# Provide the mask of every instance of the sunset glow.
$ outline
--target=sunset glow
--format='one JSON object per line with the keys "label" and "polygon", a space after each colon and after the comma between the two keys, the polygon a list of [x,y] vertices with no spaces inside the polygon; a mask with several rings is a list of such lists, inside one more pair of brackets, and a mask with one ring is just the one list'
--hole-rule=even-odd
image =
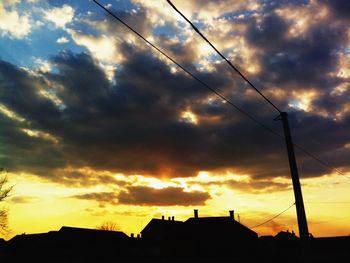
{"label": "sunset glow", "polygon": [[[68,226],[95,228],[105,222],[114,222],[126,234],[139,233],[152,218],[173,217],[181,221],[193,216],[193,209],[198,209],[200,216],[228,216],[228,210],[235,210],[235,218],[261,235],[275,235],[284,229],[298,233],[294,196],[287,155],[281,122],[275,117],[279,114],[236,73],[216,53],[165,1],[127,0],[100,1],[121,17],[137,31],[193,74],[194,78],[157,51],[91,1],[37,1],[7,0],[0,3],[0,157],[1,178],[8,177],[8,186],[14,186],[11,194],[0,207],[8,209],[10,232],[2,236],[7,240],[18,234],[46,232]],[[173,0],[174,4],[185,13],[220,51],[256,85],[262,93],[283,111],[288,112],[295,148],[310,233],[316,236],[345,236],[350,234],[350,102],[350,40],[349,19],[333,1],[187,1]],[[259,225],[292,205],[292,207],[270,222]]]}

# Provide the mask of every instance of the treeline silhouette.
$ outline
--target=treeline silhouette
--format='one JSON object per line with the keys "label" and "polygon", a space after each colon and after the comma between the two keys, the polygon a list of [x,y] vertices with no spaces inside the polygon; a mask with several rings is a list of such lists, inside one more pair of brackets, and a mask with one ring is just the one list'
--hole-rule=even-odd
{"label": "treeline silhouette", "polygon": [[253,231],[235,220],[233,210],[228,217],[199,217],[196,210],[194,216],[185,221],[177,221],[173,217],[157,219],[152,219],[140,234],[128,236],[124,232],[68,227],[63,227],[58,231],[51,231],[47,233],[35,234],[22,234],[14,237],[8,241],[0,240],[0,262],[141,262],[224,262],[349,262],[350,236],[321,238],[311,237],[307,240],[301,240],[293,233],[283,231],[274,236],[264,236],[260,237]]}

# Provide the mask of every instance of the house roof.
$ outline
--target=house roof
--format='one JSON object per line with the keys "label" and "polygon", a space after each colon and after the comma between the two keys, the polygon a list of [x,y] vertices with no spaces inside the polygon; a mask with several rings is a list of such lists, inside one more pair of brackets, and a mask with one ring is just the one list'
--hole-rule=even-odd
{"label": "house roof", "polygon": [[63,239],[67,238],[69,239],[73,238],[74,239],[87,239],[85,238],[91,239],[96,238],[100,239],[104,239],[123,240],[129,237],[124,233],[119,231],[111,231],[92,229],[80,228],[63,226],[59,231],[50,231],[46,233],[28,234],[23,234],[17,235],[10,240],[11,243],[18,242],[25,242],[29,241],[34,242],[36,241],[55,240],[58,238]]}
{"label": "house roof", "polygon": [[113,231],[94,229],[81,228],[64,226],[57,232],[60,234],[73,234],[88,235],[92,235],[111,236],[118,236],[122,238],[126,238],[128,237],[124,232],[118,231]]}
{"label": "house roof", "polygon": [[234,222],[240,224],[238,221],[236,221],[229,217],[225,216],[222,216],[218,217],[200,217],[196,218],[192,217],[186,220],[185,223],[188,222],[202,222],[219,223],[223,223]]}
{"label": "house roof", "polygon": [[230,217],[205,217],[193,218],[193,217],[188,219],[184,222],[180,221],[176,221],[156,219],[152,219],[141,232],[143,237],[160,239],[169,237],[176,238],[201,238],[205,236],[218,237],[222,237],[222,235],[228,235],[233,238],[256,238],[258,237],[257,233],[240,223],[234,220]]}
{"label": "house roof", "polygon": [[183,225],[185,223],[181,221],[170,220],[158,219],[152,219],[141,232],[143,234],[144,234],[150,231],[155,232],[164,232],[162,233],[173,231],[177,229]]}
{"label": "house roof", "polygon": [[283,240],[294,239],[296,239],[297,238],[295,234],[293,233],[295,232],[292,233],[287,230],[288,231],[281,231],[275,235],[275,238]]}
{"label": "house roof", "polygon": [[200,217],[196,218],[192,217],[185,221],[185,224],[189,226],[189,228],[193,231],[211,232],[215,232],[219,234],[221,231],[227,233],[227,234],[231,233],[247,235],[247,236],[258,237],[257,233],[235,220],[230,217]]}

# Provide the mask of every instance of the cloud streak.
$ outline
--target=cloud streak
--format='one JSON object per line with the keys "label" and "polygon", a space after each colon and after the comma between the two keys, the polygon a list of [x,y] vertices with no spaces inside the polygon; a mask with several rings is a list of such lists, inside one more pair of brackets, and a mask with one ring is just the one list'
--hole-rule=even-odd
{"label": "cloud streak", "polygon": [[123,191],[119,193],[118,198],[120,204],[134,205],[159,206],[175,206],[204,205],[206,200],[210,199],[210,194],[203,192],[186,192],[181,188],[175,187],[171,187],[160,189],[154,189],[149,187],[137,186],[131,186],[127,188],[127,191]]}

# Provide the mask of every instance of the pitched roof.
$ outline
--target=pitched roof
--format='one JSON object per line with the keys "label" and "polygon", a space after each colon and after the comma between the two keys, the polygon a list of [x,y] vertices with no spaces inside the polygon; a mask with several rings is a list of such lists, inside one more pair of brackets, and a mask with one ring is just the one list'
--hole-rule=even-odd
{"label": "pitched roof", "polygon": [[212,233],[220,234],[224,233],[229,234],[234,234],[238,236],[257,237],[257,233],[235,220],[230,217],[202,217],[194,218],[192,217],[185,221],[185,224],[189,226],[189,228],[192,231],[206,233]]}
{"label": "pitched roof", "polygon": [[221,237],[224,235],[228,235],[232,238],[256,238],[258,237],[257,233],[229,217],[201,217],[199,218],[189,218],[184,222],[180,221],[176,221],[156,219],[152,219],[141,232],[144,238],[149,238],[162,239],[167,237],[184,239],[189,238],[199,238],[211,236],[212,237]]}
{"label": "pitched roof", "polygon": [[160,233],[158,234],[166,233],[170,233],[177,230],[182,226],[184,222],[180,221],[170,220],[156,219],[152,219],[141,232],[144,237],[145,233],[146,235],[151,232],[154,233]]}
{"label": "pitched roof", "polygon": [[113,231],[94,229],[81,228],[64,226],[57,232],[60,234],[65,234],[82,235],[97,236],[95,235],[102,236],[111,236],[115,237],[117,236],[121,238],[128,238],[128,237],[124,232],[118,231]]}

